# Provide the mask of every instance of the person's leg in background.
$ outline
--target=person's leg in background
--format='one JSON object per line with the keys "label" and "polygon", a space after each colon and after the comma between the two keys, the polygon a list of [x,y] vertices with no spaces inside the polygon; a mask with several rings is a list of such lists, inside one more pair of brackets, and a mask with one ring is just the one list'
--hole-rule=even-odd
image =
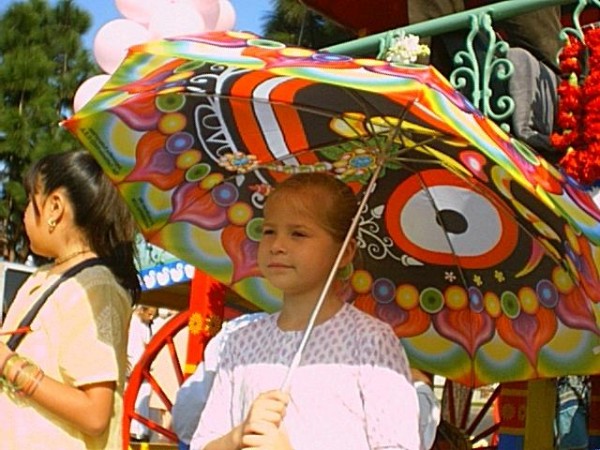
{"label": "person's leg in background", "polygon": [[[149,383],[143,382],[140,386],[137,398],[135,404],[135,411],[143,417],[150,418],[150,412],[149,403],[151,388]],[[131,421],[130,434],[132,441],[149,441],[150,433],[148,427],[134,419]]]}
{"label": "person's leg in background", "polygon": [[588,424],[591,398],[590,396],[591,386],[589,377],[583,376],[566,376],[558,378],[557,383],[557,409],[555,422],[555,426],[557,433],[557,449],[562,450],[584,450],[588,449],[589,441]]}
{"label": "person's leg in background", "polygon": [[559,36],[562,26],[560,20],[560,7],[556,6],[552,7],[548,7],[502,21],[499,25],[505,35],[507,41],[511,47],[520,47],[530,51],[536,58],[545,64],[554,71],[558,73],[557,53],[562,49],[562,43]]}
{"label": "person's leg in background", "polygon": [[[556,72],[558,71],[557,56],[562,46],[559,36],[562,26],[560,20],[560,6],[552,6],[514,17],[492,25],[502,30],[508,43],[512,47],[520,47],[529,50],[534,56]],[[501,0],[483,0],[466,2],[462,0],[407,0],[408,19],[410,24],[416,23],[463,11],[472,7],[487,4],[496,3]],[[462,30],[457,32],[447,33],[429,40],[422,38],[422,42],[431,46],[431,57],[429,62],[448,76],[453,67],[453,57],[458,49],[464,48],[465,38],[468,30]]]}
{"label": "person's leg in background", "polygon": [[433,19],[465,10],[465,4],[463,0],[408,0],[407,3],[408,19],[411,24]]}

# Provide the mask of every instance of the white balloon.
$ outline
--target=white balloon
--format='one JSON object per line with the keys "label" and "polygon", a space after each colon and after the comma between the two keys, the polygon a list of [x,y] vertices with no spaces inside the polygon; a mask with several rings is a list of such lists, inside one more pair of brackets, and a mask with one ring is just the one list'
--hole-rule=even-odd
{"label": "white balloon", "polygon": [[73,111],[76,112],[80,110],[96,93],[98,93],[110,77],[108,74],[101,74],[89,78],[79,85],[75,93],[73,101]]}
{"label": "white balloon", "polygon": [[133,20],[141,24],[147,24],[158,0],[115,0],[115,2],[117,9],[125,18]]}
{"label": "white balloon", "polygon": [[214,30],[219,31],[230,30],[234,28],[236,17],[235,10],[233,6],[229,0],[219,0],[219,17],[215,26]]}
{"label": "white balloon", "polygon": [[99,29],[95,37],[93,45],[93,50],[95,58],[100,67],[107,73],[113,73],[126,56],[129,47],[146,42],[151,39],[151,35],[148,29],[144,26],[134,21],[127,19],[117,19],[107,23]]}
{"label": "white balloon", "polygon": [[159,8],[153,12],[148,25],[148,29],[154,38],[163,38],[189,34],[195,34],[205,31],[205,25],[203,17],[199,14],[189,2],[168,1],[160,4]]}

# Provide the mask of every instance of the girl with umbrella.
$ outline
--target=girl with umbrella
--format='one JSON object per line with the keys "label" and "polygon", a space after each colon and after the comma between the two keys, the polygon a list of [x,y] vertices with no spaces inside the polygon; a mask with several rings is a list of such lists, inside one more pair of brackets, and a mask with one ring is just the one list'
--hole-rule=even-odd
{"label": "girl with umbrella", "polygon": [[351,450],[384,449],[419,450],[418,403],[404,350],[390,326],[344,302],[340,282],[325,293],[324,301],[318,310],[312,335],[305,348],[300,363],[287,387],[287,375],[319,297],[326,286],[330,271],[339,258],[341,268],[352,264],[357,241],[345,239],[357,210],[356,198],[349,187],[330,175],[319,173],[294,175],[276,187],[266,201],[262,237],[258,251],[258,262],[263,275],[283,293],[283,307],[280,311],[232,333],[225,345],[215,381],[191,444],[192,449],[211,449],[268,448],[305,450],[318,448]]}

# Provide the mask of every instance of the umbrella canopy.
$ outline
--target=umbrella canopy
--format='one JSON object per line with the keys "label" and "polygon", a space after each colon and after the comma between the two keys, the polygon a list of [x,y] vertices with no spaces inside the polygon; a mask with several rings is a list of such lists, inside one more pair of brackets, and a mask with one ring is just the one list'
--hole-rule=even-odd
{"label": "umbrella canopy", "polygon": [[249,33],[223,32],[177,38],[136,46],[101,91],[64,125],[93,153],[127,201],[148,240],[205,271],[263,309],[272,311],[279,305],[279,293],[259,274],[256,259],[264,200],[272,186],[290,174],[305,171],[329,171],[349,183],[361,197],[376,166],[381,170],[360,217],[357,234],[361,260],[348,276],[348,298],[367,311],[390,323],[403,342],[413,366],[473,386],[511,380],[600,372],[599,302],[600,213],[588,194],[576,188],[550,164],[485,118],[432,67],[396,65],[381,61],[321,53],[262,39]]}

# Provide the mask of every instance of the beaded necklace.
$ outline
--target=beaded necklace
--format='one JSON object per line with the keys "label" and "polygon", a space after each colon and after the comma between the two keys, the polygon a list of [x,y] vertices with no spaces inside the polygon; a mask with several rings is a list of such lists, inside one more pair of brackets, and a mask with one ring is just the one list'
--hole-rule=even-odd
{"label": "beaded necklace", "polygon": [[90,249],[83,249],[85,250],[80,250],[67,255],[61,258],[57,258],[54,262],[55,266],[61,265],[62,264],[80,255],[87,253],[91,251]]}

